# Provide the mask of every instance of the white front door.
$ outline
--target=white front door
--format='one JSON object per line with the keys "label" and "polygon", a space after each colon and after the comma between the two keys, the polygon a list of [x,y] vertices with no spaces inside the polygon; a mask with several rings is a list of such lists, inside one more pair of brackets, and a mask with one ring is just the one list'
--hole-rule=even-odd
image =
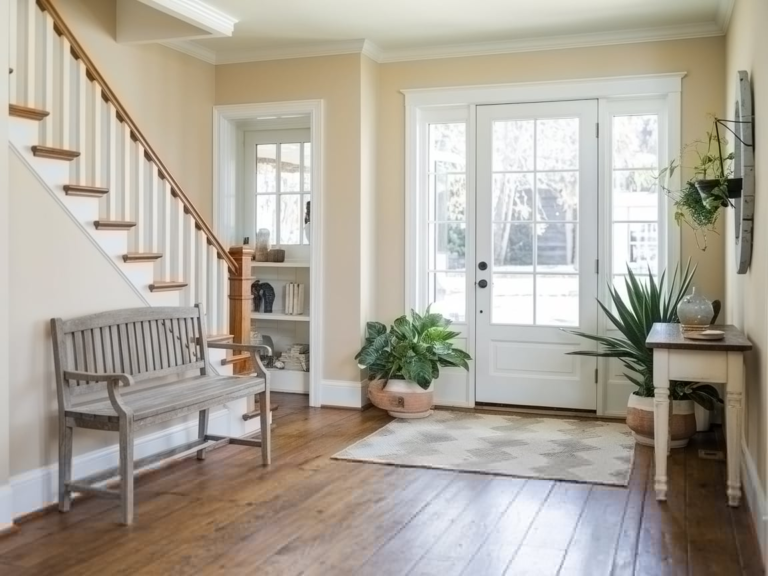
{"label": "white front door", "polygon": [[595,349],[592,343],[564,332],[563,328],[597,332],[598,179],[597,100],[477,106],[477,158],[475,280],[476,358],[476,402],[589,410],[596,410],[596,359],[565,354],[574,350]]}

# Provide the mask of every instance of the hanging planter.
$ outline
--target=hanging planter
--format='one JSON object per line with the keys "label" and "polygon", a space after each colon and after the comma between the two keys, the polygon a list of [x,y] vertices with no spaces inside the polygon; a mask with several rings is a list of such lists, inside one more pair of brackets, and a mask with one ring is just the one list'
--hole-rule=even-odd
{"label": "hanging planter", "polygon": [[720,207],[728,207],[733,204],[724,198],[737,199],[742,196],[743,178],[727,178],[725,179],[703,179],[695,181],[695,185],[704,203],[713,198],[720,198]]}

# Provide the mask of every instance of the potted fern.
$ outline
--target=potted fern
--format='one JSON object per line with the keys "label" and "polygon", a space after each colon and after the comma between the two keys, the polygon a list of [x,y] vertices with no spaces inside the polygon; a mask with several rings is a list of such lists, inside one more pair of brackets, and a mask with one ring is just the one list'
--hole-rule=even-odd
{"label": "potted fern", "polygon": [[391,416],[402,418],[423,418],[432,414],[433,398],[433,382],[439,375],[440,367],[459,367],[468,370],[469,354],[453,347],[452,340],[460,334],[449,329],[451,321],[427,308],[423,316],[411,310],[411,316],[401,316],[388,328],[380,322],[367,322],[365,343],[355,358],[360,368],[368,370],[370,383],[368,393],[373,405],[388,411]]}
{"label": "potted fern", "polygon": [[[603,336],[568,330],[572,334],[597,342],[601,347],[595,351],[576,351],[568,354],[596,357],[617,358],[628,371],[624,376],[637,387],[628,399],[627,422],[637,443],[653,446],[654,391],[653,376],[653,353],[645,344],[654,322],[673,323],[678,322],[677,307],[690,287],[695,271],[689,262],[683,271],[676,267],[670,285],[666,286],[665,273],[662,273],[657,283],[650,271],[647,283],[639,281],[628,265],[625,283],[626,298],[623,298],[616,287],[609,285],[611,304],[606,305],[598,300],[598,304],[622,337]],[[718,402],[722,403],[717,389],[708,384],[681,382],[670,382],[670,393],[672,401],[671,448],[684,447],[697,430],[694,402],[708,410],[712,410]]]}

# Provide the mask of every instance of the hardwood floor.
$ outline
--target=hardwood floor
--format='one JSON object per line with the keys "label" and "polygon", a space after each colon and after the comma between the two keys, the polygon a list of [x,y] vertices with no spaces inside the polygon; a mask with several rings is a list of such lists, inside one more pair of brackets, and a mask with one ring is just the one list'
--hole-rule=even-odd
{"label": "hardwood floor", "polygon": [[698,458],[698,448],[722,445],[718,432],[700,436],[686,450],[675,450],[670,460],[671,483],[667,505],[655,502],[652,486],[652,450],[639,446],[629,489],[334,461],[329,456],[385,424],[389,418],[379,410],[353,411],[307,408],[304,396],[276,395],[273,466],[262,468],[258,451],[231,446],[213,451],[203,463],[190,458],[137,480],[137,522],[131,529],[117,526],[118,510],[115,501],[95,499],[76,501],[68,514],[53,512],[25,522],[17,534],[0,539],[0,572],[3,576],[190,575],[392,575],[487,576],[496,575],[654,575],[727,576],[764,574],[747,508],[731,509],[726,506],[724,462]]}

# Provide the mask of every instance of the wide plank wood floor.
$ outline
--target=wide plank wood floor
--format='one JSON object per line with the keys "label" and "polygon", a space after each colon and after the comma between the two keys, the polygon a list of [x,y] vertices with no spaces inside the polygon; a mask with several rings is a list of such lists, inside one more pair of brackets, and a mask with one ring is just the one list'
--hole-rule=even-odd
{"label": "wide plank wood floor", "polygon": [[307,408],[305,397],[274,394],[281,408],[275,413],[273,466],[262,468],[258,450],[230,446],[212,452],[204,463],[188,458],[137,480],[137,523],[131,528],[117,526],[118,510],[115,501],[92,499],[76,501],[70,514],[50,513],[24,522],[19,533],[0,539],[0,572],[3,576],[208,575],[387,575],[550,576],[647,575],[731,576],[764,574],[746,507],[733,510],[725,505],[725,463],[698,458],[698,449],[723,445],[718,432],[698,436],[686,450],[675,450],[670,460],[671,483],[668,504],[656,503],[652,488],[652,450],[638,446],[629,489],[591,485],[384,466],[331,460],[330,455],[384,425],[390,418],[375,408],[363,412]]}

